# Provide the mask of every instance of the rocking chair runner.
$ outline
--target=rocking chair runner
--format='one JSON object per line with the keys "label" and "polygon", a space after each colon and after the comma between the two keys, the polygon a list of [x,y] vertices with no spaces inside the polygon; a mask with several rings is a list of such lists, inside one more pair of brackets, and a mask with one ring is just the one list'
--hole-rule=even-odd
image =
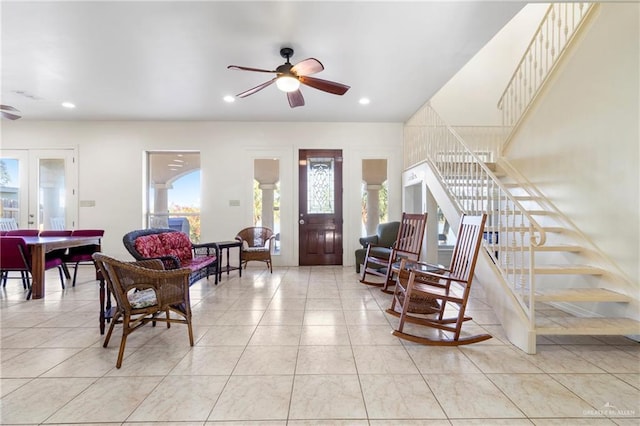
{"label": "rocking chair runner", "polygon": [[[481,245],[486,218],[486,214],[479,216],[471,216],[463,215],[457,236],[457,240],[454,250],[449,270],[439,273],[427,271],[432,266],[419,262],[408,262],[402,259],[391,306],[386,312],[400,318],[399,324],[393,334],[398,337],[421,344],[444,346],[454,346],[480,342],[493,337],[487,334],[460,337],[463,322],[470,320],[465,314],[477,259]],[[405,321],[453,333],[452,337],[433,338],[418,336],[404,332]],[[434,302],[436,307],[432,311],[436,318],[431,318],[411,312],[410,303],[417,298]],[[444,318],[445,310],[448,303],[458,305],[457,316]],[[461,292],[451,290],[452,283],[457,283],[462,287]]]}
{"label": "rocking chair runner", "polygon": [[[426,225],[427,213],[421,214],[415,214],[403,213],[402,218],[395,243],[392,247],[391,255],[387,258],[376,257],[371,250],[375,245],[370,244],[367,249],[362,270],[360,282],[368,285],[383,286],[382,291],[389,292],[388,287],[394,284],[392,265],[397,262],[402,258],[418,261],[422,247],[422,242]],[[373,282],[366,279],[367,274],[384,277],[384,282]]]}

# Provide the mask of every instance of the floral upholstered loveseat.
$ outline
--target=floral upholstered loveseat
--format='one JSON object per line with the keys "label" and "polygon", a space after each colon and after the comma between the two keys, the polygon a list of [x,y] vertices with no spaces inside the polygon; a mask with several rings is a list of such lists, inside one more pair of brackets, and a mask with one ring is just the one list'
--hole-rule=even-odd
{"label": "floral upholstered loveseat", "polygon": [[137,260],[158,259],[162,261],[166,269],[190,268],[191,272],[189,281],[190,285],[203,278],[214,275],[216,285],[218,281],[218,273],[219,249],[216,243],[192,244],[187,234],[169,228],[152,228],[132,231],[124,235],[123,240],[124,245],[130,254]]}

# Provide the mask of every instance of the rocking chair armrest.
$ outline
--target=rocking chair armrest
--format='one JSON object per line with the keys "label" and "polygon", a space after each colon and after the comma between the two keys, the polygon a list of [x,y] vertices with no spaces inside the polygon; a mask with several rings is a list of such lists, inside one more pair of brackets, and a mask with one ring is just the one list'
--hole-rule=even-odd
{"label": "rocking chair armrest", "polygon": [[410,269],[416,269],[412,266],[415,265],[419,265],[434,268],[444,272],[450,272],[450,268],[446,266],[439,264],[435,264],[422,261],[411,261],[411,264],[407,266]]}
{"label": "rocking chair armrest", "polygon": [[447,275],[439,273],[426,271],[422,271],[411,268],[408,269],[410,269],[410,273],[423,276],[434,278],[457,282],[467,282],[467,280],[461,279]]}

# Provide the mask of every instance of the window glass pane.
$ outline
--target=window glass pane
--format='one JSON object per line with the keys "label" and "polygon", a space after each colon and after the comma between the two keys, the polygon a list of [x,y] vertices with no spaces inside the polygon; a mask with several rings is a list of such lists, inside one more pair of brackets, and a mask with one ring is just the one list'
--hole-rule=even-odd
{"label": "window glass pane", "polygon": [[196,243],[200,241],[200,154],[192,152],[170,152],[148,152],[148,204],[147,227],[154,227],[171,228],[188,234],[192,242]]}
{"label": "window glass pane", "polygon": [[253,226],[266,227],[272,230],[276,237],[275,243],[272,247],[272,254],[276,255],[280,253],[280,193],[279,170],[279,159],[254,159],[254,166],[253,197],[254,202],[253,209]]}
{"label": "window glass pane", "polygon": [[65,160],[58,158],[56,159],[40,159],[39,163],[38,182],[38,223],[40,229],[65,229],[65,224],[64,222],[65,216],[66,184],[65,177]]}
{"label": "window glass pane", "polygon": [[3,220],[0,221],[0,230],[7,230],[17,228],[20,220],[20,195],[19,168],[19,160],[11,158],[3,158],[0,162],[0,195],[1,199],[0,206],[0,216]]}
{"label": "window glass pane", "polygon": [[334,214],[334,158],[307,158],[307,214]]}

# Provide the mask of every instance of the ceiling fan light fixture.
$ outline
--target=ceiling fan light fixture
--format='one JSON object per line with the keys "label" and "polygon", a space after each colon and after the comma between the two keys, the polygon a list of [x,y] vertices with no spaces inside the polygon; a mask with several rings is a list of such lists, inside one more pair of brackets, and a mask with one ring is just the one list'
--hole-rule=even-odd
{"label": "ceiling fan light fixture", "polygon": [[299,89],[300,83],[298,79],[292,76],[284,75],[279,77],[278,77],[276,81],[276,85],[278,89],[284,92],[293,92]]}

